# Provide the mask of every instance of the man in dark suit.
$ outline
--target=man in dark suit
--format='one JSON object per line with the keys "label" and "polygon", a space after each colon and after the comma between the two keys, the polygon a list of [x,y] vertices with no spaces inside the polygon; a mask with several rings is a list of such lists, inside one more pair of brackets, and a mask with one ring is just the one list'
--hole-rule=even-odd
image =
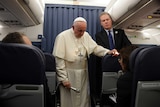
{"label": "man in dark suit", "polygon": [[119,50],[123,47],[126,46],[131,45],[131,43],[127,37],[124,31],[125,30],[120,29],[116,29],[112,28],[112,23],[113,21],[109,13],[105,12],[102,12],[100,15],[100,21],[101,25],[103,28],[100,32],[96,33],[96,36],[95,34],[97,44],[98,44],[104,47],[109,49],[110,48],[108,36],[109,35],[108,31],[110,31],[112,35],[114,46],[115,49]]}
{"label": "man in dark suit", "polygon": [[[118,51],[122,48],[126,46],[131,45],[131,43],[129,39],[127,37],[124,31],[125,30],[120,29],[116,29],[112,27],[113,20],[112,19],[112,18],[109,13],[105,12],[102,12],[99,17],[100,19],[101,26],[103,27],[102,30],[95,35],[97,44],[103,46],[104,48],[111,49],[117,49]],[[102,79],[101,62],[101,58],[97,57],[96,60],[96,89],[97,87],[96,92],[97,93],[95,94],[100,95],[101,89]]]}

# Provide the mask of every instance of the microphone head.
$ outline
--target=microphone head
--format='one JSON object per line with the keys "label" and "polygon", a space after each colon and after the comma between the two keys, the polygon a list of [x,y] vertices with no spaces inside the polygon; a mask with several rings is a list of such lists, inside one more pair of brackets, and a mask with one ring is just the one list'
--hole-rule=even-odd
{"label": "microphone head", "polygon": [[74,90],[78,93],[80,93],[80,90],[78,89]]}
{"label": "microphone head", "polygon": [[80,90],[73,87],[71,87],[72,90],[78,93],[80,93]]}

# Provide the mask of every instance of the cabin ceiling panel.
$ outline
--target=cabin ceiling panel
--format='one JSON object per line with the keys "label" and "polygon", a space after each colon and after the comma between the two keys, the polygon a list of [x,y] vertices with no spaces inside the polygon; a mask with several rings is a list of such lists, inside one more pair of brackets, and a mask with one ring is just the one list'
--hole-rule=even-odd
{"label": "cabin ceiling panel", "polygon": [[13,15],[6,9],[0,4],[0,21],[5,24],[3,26],[7,25],[5,26],[11,26],[16,25],[17,26],[22,25],[14,15]]}
{"label": "cabin ceiling panel", "polygon": [[[157,21],[159,19],[139,19],[139,20],[135,22],[134,25],[139,25],[144,26],[144,27],[149,25]],[[133,24],[132,24],[132,25],[133,25]]]}
{"label": "cabin ceiling panel", "polygon": [[[114,25],[116,28],[129,29],[141,30],[146,28],[150,28],[154,27],[156,30],[156,26],[154,26],[159,24],[156,22],[160,20],[160,0],[142,0],[144,1],[148,1],[145,3],[140,3],[132,9],[129,11],[127,13],[114,23]],[[147,17],[150,16],[150,18]],[[137,10],[135,11],[132,10]]]}
{"label": "cabin ceiling panel", "polygon": [[[153,23],[148,26],[145,27],[145,29],[152,29],[158,26],[159,24],[160,26],[160,20],[157,20],[157,21]],[[156,29],[160,29],[160,28],[156,28]]]}

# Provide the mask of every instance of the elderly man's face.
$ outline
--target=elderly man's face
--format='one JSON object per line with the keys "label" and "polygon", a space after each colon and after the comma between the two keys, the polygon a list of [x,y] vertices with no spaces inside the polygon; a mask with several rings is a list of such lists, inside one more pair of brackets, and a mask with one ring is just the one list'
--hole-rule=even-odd
{"label": "elderly man's face", "polygon": [[86,22],[76,22],[76,23],[73,27],[74,33],[77,38],[81,38],[86,30],[87,26]]}

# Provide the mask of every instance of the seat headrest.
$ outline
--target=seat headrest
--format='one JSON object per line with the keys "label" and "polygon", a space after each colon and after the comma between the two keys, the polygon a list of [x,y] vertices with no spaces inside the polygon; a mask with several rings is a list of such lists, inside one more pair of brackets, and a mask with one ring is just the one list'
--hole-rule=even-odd
{"label": "seat headrest", "polygon": [[[160,74],[159,70],[160,64],[160,48],[159,46],[156,46],[152,47],[144,48],[139,51],[138,50],[136,57],[132,60],[134,60],[134,65],[132,65],[133,67],[131,68],[134,68],[134,72],[133,70],[135,77],[136,75],[137,80],[148,80],[146,81],[153,80],[160,80]],[[131,57],[133,57],[132,55]]]}
{"label": "seat headrest", "polygon": [[56,70],[56,68],[55,59],[53,55],[49,53],[44,53],[46,60],[46,71],[49,71],[53,72],[51,71],[55,72]]}
{"label": "seat headrest", "polygon": [[39,84],[44,83],[45,63],[45,59],[44,55],[41,50],[34,46],[25,45],[25,44],[6,43],[0,43],[0,83],[3,84]]}
{"label": "seat headrest", "polygon": [[105,55],[102,59],[102,72],[117,72],[122,69],[118,61],[118,57],[114,57],[110,55]]}
{"label": "seat headrest", "polygon": [[135,62],[135,60],[138,54],[138,53],[143,49],[148,47],[138,47],[140,48],[136,48],[131,54],[129,58],[129,62],[130,60],[129,64],[131,72],[135,71],[134,70]]}

